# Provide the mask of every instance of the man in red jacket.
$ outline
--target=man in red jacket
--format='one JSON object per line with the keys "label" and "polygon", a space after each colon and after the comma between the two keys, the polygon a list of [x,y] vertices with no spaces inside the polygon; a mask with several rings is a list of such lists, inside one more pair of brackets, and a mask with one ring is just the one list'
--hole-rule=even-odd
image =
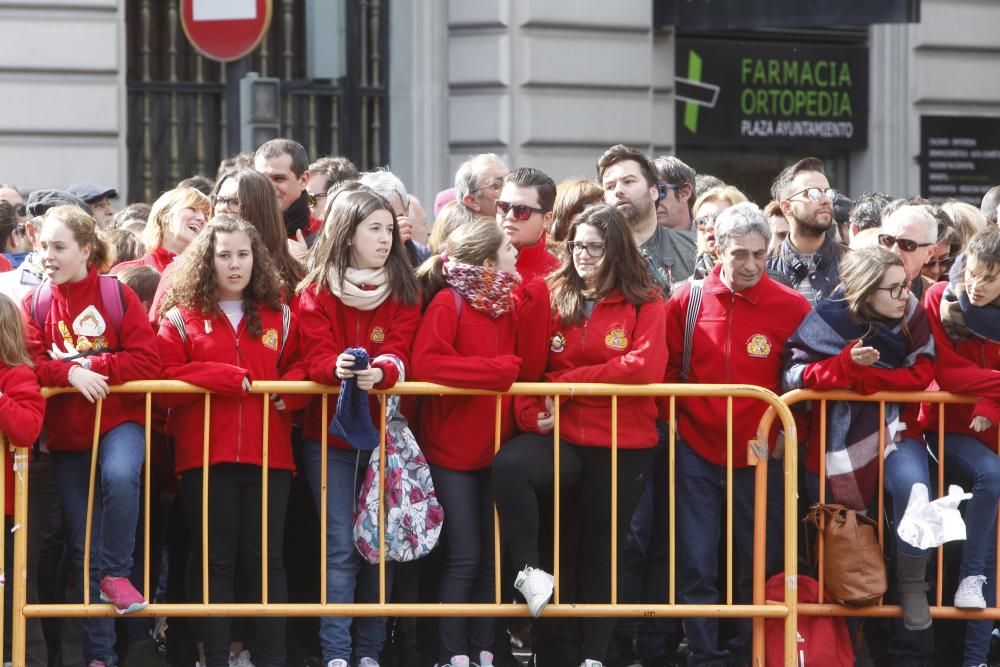
{"label": "man in red jacket", "polygon": [[497,221],[518,251],[516,269],[525,283],[537,276],[545,277],[560,266],[560,261],[547,247],[546,234],[551,225],[556,189],[554,181],[540,170],[524,167],[515,170],[505,177],[503,187],[496,204]]}
{"label": "man in red jacket", "polygon": [[[748,201],[725,210],[716,220],[716,235],[722,260],[699,286],[701,301],[692,298],[692,282],[681,285],[667,304],[667,341],[669,353],[666,382],[755,384],[779,392],[784,344],[810,310],[809,302],[797,292],[767,277],[765,262],[771,231],[760,209]],[[677,434],[676,465],[677,577],[680,602],[690,604],[716,604],[719,600],[717,581],[720,523],[726,509],[727,423],[725,398],[677,398],[676,405]],[[754,473],[747,461],[747,443],[754,438],[759,420],[768,405],[753,399],[732,400],[733,537],[743,576],[737,579],[736,601],[750,602],[753,534]],[[738,634],[723,648],[717,644],[717,620],[693,619],[684,621],[690,647],[689,665],[749,662],[750,622],[741,620]],[[781,569],[783,485],[779,459],[769,460],[767,569],[770,574]],[[689,336],[689,370],[685,376],[685,336]]]}

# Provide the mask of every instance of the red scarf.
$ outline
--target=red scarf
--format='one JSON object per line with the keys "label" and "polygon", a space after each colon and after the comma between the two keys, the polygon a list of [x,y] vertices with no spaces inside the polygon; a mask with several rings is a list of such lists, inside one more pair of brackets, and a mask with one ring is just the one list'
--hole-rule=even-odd
{"label": "red scarf", "polygon": [[444,266],[446,284],[456,290],[468,302],[471,307],[496,319],[513,311],[513,291],[522,281],[518,274],[485,267],[462,263],[449,259]]}

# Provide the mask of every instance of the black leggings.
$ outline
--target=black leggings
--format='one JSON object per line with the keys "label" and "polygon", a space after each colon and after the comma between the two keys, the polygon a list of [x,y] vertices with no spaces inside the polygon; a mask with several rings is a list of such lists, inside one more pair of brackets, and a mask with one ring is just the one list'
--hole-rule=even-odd
{"label": "black leggings", "polygon": [[[562,494],[570,493],[571,503],[561,506],[576,511],[581,518],[578,545],[565,545],[563,552],[576,558],[578,587],[575,596],[561,595],[561,600],[571,597],[578,603],[610,603],[611,449],[603,447],[583,447],[560,440],[560,482]],[[552,489],[554,483],[552,437],[535,434],[524,434],[505,444],[493,462],[494,490],[502,536],[517,570],[526,566],[540,567],[538,542],[539,518],[539,494]],[[648,478],[655,451],[652,447],[646,449],[618,449],[618,504],[617,513],[618,591],[623,587],[621,560],[632,514]],[[603,660],[617,619],[587,618],[580,621],[581,659]]]}
{"label": "black leggings", "polygon": [[[257,603],[261,598],[261,518],[262,506],[261,467],[252,465],[223,463],[210,466],[209,478],[209,601],[216,603],[236,602],[235,576],[238,559],[247,577],[246,598]],[[290,470],[273,470],[269,471],[268,538],[268,603],[287,603],[287,588],[283,558],[283,535],[291,476]],[[179,490],[191,532],[191,548],[187,571],[187,594],[192,601],[202,601],[201,562],[202,470],[198,468],[181,474]],[[254,617],[252,621],[254,633],[254,663],[263,667],[285,666],[285,619],[278,617]],[[204,640],[207,667],[228,667],[231,618],[214,617],[195,621]]]}

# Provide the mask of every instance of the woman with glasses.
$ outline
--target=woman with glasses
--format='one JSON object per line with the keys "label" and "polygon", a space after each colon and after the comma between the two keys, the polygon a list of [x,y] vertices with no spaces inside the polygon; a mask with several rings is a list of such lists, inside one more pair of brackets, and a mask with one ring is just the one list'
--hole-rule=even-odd
{"label": "woman with glasses", "polygon": [[930,288],[936,281],[947,281],[949,271],[956,257],[961,251],[962,242],[960,234],[954,226],[939,223],[938,234],[935,248],[926,262],[921,272],[926,288]]}
{"label": "woman with glasses", "polygon": [[709,189],[697,198],[692,208],[692,215],[695,228],[697,232],[697,254],[693,279],[702,279],[711,272],[718,260],[720,251],[715,241],[715,219],[724,210],[736,204],[747,201],[746,196],[734,186],[723,186]]}
{"label": "woman with glasses", "polygon": [[[846,254],[840,264],[841,285],[807,316],[786,346],[784,389],[805,388],[819,390],[849,389],[864,395],[878,391],[923,391],[933,380],[934,345],[926,312],[911,292],[901,259],[884,248],[870,246]],[[885,487],[893,501],[894,522],[898,527],[915,484],[930,490],[927,448],[917,422],[918,405],[886,403],[883,423],[879,421],[879,403],[839,401],[829,404],[825,459],[824,502],[837,503],[859,511],[875,510],[879,475],[879,432],[884,433]],[[926,630],[931,624],[926,593],[927,550],[915,547],[897,537],[897,584],[906,630]],[[813,502],[820,500],[819,418],[813,421],[805,457],[807,492]]]}
{"label": "woman with glasses", "polygon": [[[1000,497],[1000,460],[995,453],[1000,421],[1000,229],[990,227],[973,236],[965,252],[957,257],[946,282],[936,283],[927,293],[925,301],[937,355],[935,374],[938,385],[945,391],[977,396],[975,404],[947,405],[944,417],[944,462],[946,475],[964,481],[964,488],[971,486],[972,496],[965,510],[966,533],[960,570],[960,582],[953,601],[956,607],[974,610],[996,605],[996,533],[997,504]],[[987,661],[992,620],[967,622],[964,665],[979,665]],[[939,410],[936,405],[924,404],[920,420],[932,441],[937,438]]]}
{"label": "woman with glasses", "polygon": [[[594,382],[648,384],[663,379],[667,357],[664,307],[620,211],[602,204],[583,211],[569,226],[562,267],[549,278],[551,302],[546,380],[553,382]],[[612,430],[612,401],[611,397],[575,396],[559,398],[559,479],[562,492],[574,495],[562,505],[578,513],[581,527],[579,544],[563,544],[563,552],[576,559],[577,591],[564,591],[564,599],[605,604],[610,601],[611,443],[617,441],[617,540],[619,563],[630,520],[652,464],[657,440],[655,399],[651,397],[618,399],[617,433]],[[553,433],[557,415],[552,397],[527,397],[515,400],[515,417],[524,434],[505,444],[493,463],[494,490],[503,538],[518,573],[514,587],[523,595],[532,614],[537,618],[553,593],[553,576],[542,570],[539,552],[539,497],[554,488]],[[588,667],[602,664],[616,620],[590,617],[579,621],[579,657]]]}
{"label": "woman with glasses", "polygon": [[209,199],[197,189],[184,187],[172,189],[164,193],[153,203],[147,223],[143,231],[142,239],[146,247],[146,253],[139,259],[120,263],[111,268],[110,273],[115,274],[130,266],[143,265],[150,266],[162,273],[173,261],[175,257],[184,251],[211,216],[211,207]]}

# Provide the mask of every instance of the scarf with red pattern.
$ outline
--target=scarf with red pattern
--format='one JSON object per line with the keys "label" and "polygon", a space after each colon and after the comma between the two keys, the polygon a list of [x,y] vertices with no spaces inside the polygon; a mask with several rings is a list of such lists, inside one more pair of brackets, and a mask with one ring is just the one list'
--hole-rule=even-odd
{"label": "scarf with red pattern", "polygon": [[445,280],[448,286],[454,289],[468,302],[471,307],[495,319],[513,311],[513,290],[521,283],[519,274],[458,262],[449,258],[444,265]]}

